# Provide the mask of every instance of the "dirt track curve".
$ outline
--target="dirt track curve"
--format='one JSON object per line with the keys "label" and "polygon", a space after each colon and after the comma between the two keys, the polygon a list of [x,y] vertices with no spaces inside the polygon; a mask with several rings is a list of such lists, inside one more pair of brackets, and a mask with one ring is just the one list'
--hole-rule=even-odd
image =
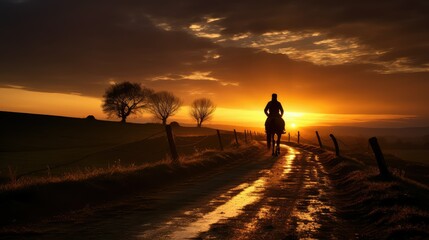
{"label": "dirt track curve", "polygon": [[[272,157],[268,154],[258,159],[252,159],[241,165],[231,165],[219,171],[191,179],[129,200],[118,205],[96,211],[70,220],[53,222],[49,226],[45,226],[36,234],[26,235],[24,239],[221,239],[351,239],[356,238],[352,229],[337,217],[335,205],[332,200],[333,190],[318,156],[310,152],[288,146],[282,146],[281,157]],[[16,235],[10,238],[17,239]]]}

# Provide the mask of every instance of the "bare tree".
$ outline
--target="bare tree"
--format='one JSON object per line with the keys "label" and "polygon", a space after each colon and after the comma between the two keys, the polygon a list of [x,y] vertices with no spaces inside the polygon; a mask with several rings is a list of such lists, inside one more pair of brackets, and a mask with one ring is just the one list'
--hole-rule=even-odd
{"label": "bare tree", "polygon": [[148,111],[152,113],[157,119],[161,120],[164,125],[166,125],[167,121],[168,118],[176,113],[182,105],[182,101],[172,93],[170,92],[165,91],[161,91],[151,95],[149,99]]}
{"label": "bare tree", "polygon": [[116,117],[120,118],[122,123],[126,123],[126,118],[131,114],[136,114],[148,106],[149,95],[150,97],[153,93],[153,90],[146,88],[142,87],[137,83],[123,82],[121,83],[116,83],[108,87],[105,92],[102,107],[103,111],[110,117]]}
{"label": "bare tree", "polygon": [[209,120],[213,117],[213,113],[215,112],[216,108],[214,104],[210,99],[206,98],[199,98],[201,99],[196,99],[192,102],[191,109],[189,113],[197,122],[197,127],[201,127],[203,122]]}

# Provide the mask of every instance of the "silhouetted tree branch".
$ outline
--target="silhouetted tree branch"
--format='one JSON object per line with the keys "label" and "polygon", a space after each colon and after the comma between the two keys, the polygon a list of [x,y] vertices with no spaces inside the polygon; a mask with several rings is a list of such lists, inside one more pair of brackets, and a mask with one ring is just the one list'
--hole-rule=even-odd
{"label": "silhouetted tree branch", "polygon": [[149,95],[150,97],[153,93],[153,90],[146,88],[142,87],[137,83],[124,82],[120,83],[116,83],[108,87],[105,92],[102,106],[103,112],[107,114],[110,117],[117,117],[121,119],[121,122],[125,123],[127,117],[131,114],[136,114],[148,106]]}
{"label": "silhouetted tree branch", "polygon": [[212,101],[210,99],[206,98],[202,98],[198,99],[195,99],[192,104],[191,107],[190,114],[197,122],[197,127],[201,127],[203,122],[208,120],[211,119],[216,109],[216,107]]}
{"label": "silhouetted tree branch", "polygon": [[171,116],[172,116],[178,111],[182,104],[182,101],[172,93],[170,92],[165,91],[161,91],[151,95],[149,99],[148,110],[150,112],[154,115],[154,117],[162,121],[162,122],[165,126],[167,122],[167,119]]}

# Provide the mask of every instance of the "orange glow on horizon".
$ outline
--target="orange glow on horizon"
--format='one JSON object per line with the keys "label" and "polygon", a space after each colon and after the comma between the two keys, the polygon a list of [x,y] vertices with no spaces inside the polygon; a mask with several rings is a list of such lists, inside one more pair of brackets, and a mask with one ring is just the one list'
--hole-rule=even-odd
{"label": "orange glow on horizon", "polygon": [[72,94],[56,93],[52,93],[29,91],[24,89],[8,88],[0,88],[0,110],[5,111],[20,112],[41,114],[54,115],[73,117],[85,117],[88,115],[93,115],[98,119],[104,119],[105,116],[101,109],[101,99]]}
{"label": "orange glow on horizon", "polygon": [[[102,99],[82,96],[73,94],[53,93],[37,92],[14,88],[0,88],[0,110],[5,111],[33,113],[74,117],[78,117],[82,118],[88,115],[93,115],[98,119],[107,119],[107,116],[102,112],[101,107]],[[309,126],[324,126],[360,123],[381,120],[393,120],[416,117],[411,115],[377,114],[333,114],[300,112],[285,112],[284,117],[286,124],[286,129],[297,129]],[[266,118],[263,109],[259,110],[255,110],[228,108],[218,107],[212,120],[204,123],[214,125],[225,125],[263,129]],[[193,120],[189,115],[189,106],[183,106],[177,114],[171,117],[170,121],[178,121],[179,123],[194,124]],[[154,122],[154,120],[147,112],[142,115],[128,117],[129,122]]]}

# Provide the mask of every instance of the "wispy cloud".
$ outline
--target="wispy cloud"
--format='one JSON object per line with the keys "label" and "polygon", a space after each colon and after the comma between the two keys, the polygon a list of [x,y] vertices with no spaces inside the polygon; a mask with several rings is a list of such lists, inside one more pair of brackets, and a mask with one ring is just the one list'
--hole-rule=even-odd
{"label": "wispy cloud", "polygon": [[212,76],[210,76],[211,72],[210,71],[206,72],[196,71],[188,74],[170,74],[154,77],[149,80],[153,81],[166,80],[175,81],[182,80],[186,80],[201,81],[199,80],[208,81],[218,81],[220,80]]}
{"label": "wispy cloud", "polygon": [[218,81],[220,80],[209,75],[212,73],[210,71],[206,72],[201,72],[197,71],[192,73],[188,75],[181,75],[182,79],[197,80],[203,80],[214,81]]}

